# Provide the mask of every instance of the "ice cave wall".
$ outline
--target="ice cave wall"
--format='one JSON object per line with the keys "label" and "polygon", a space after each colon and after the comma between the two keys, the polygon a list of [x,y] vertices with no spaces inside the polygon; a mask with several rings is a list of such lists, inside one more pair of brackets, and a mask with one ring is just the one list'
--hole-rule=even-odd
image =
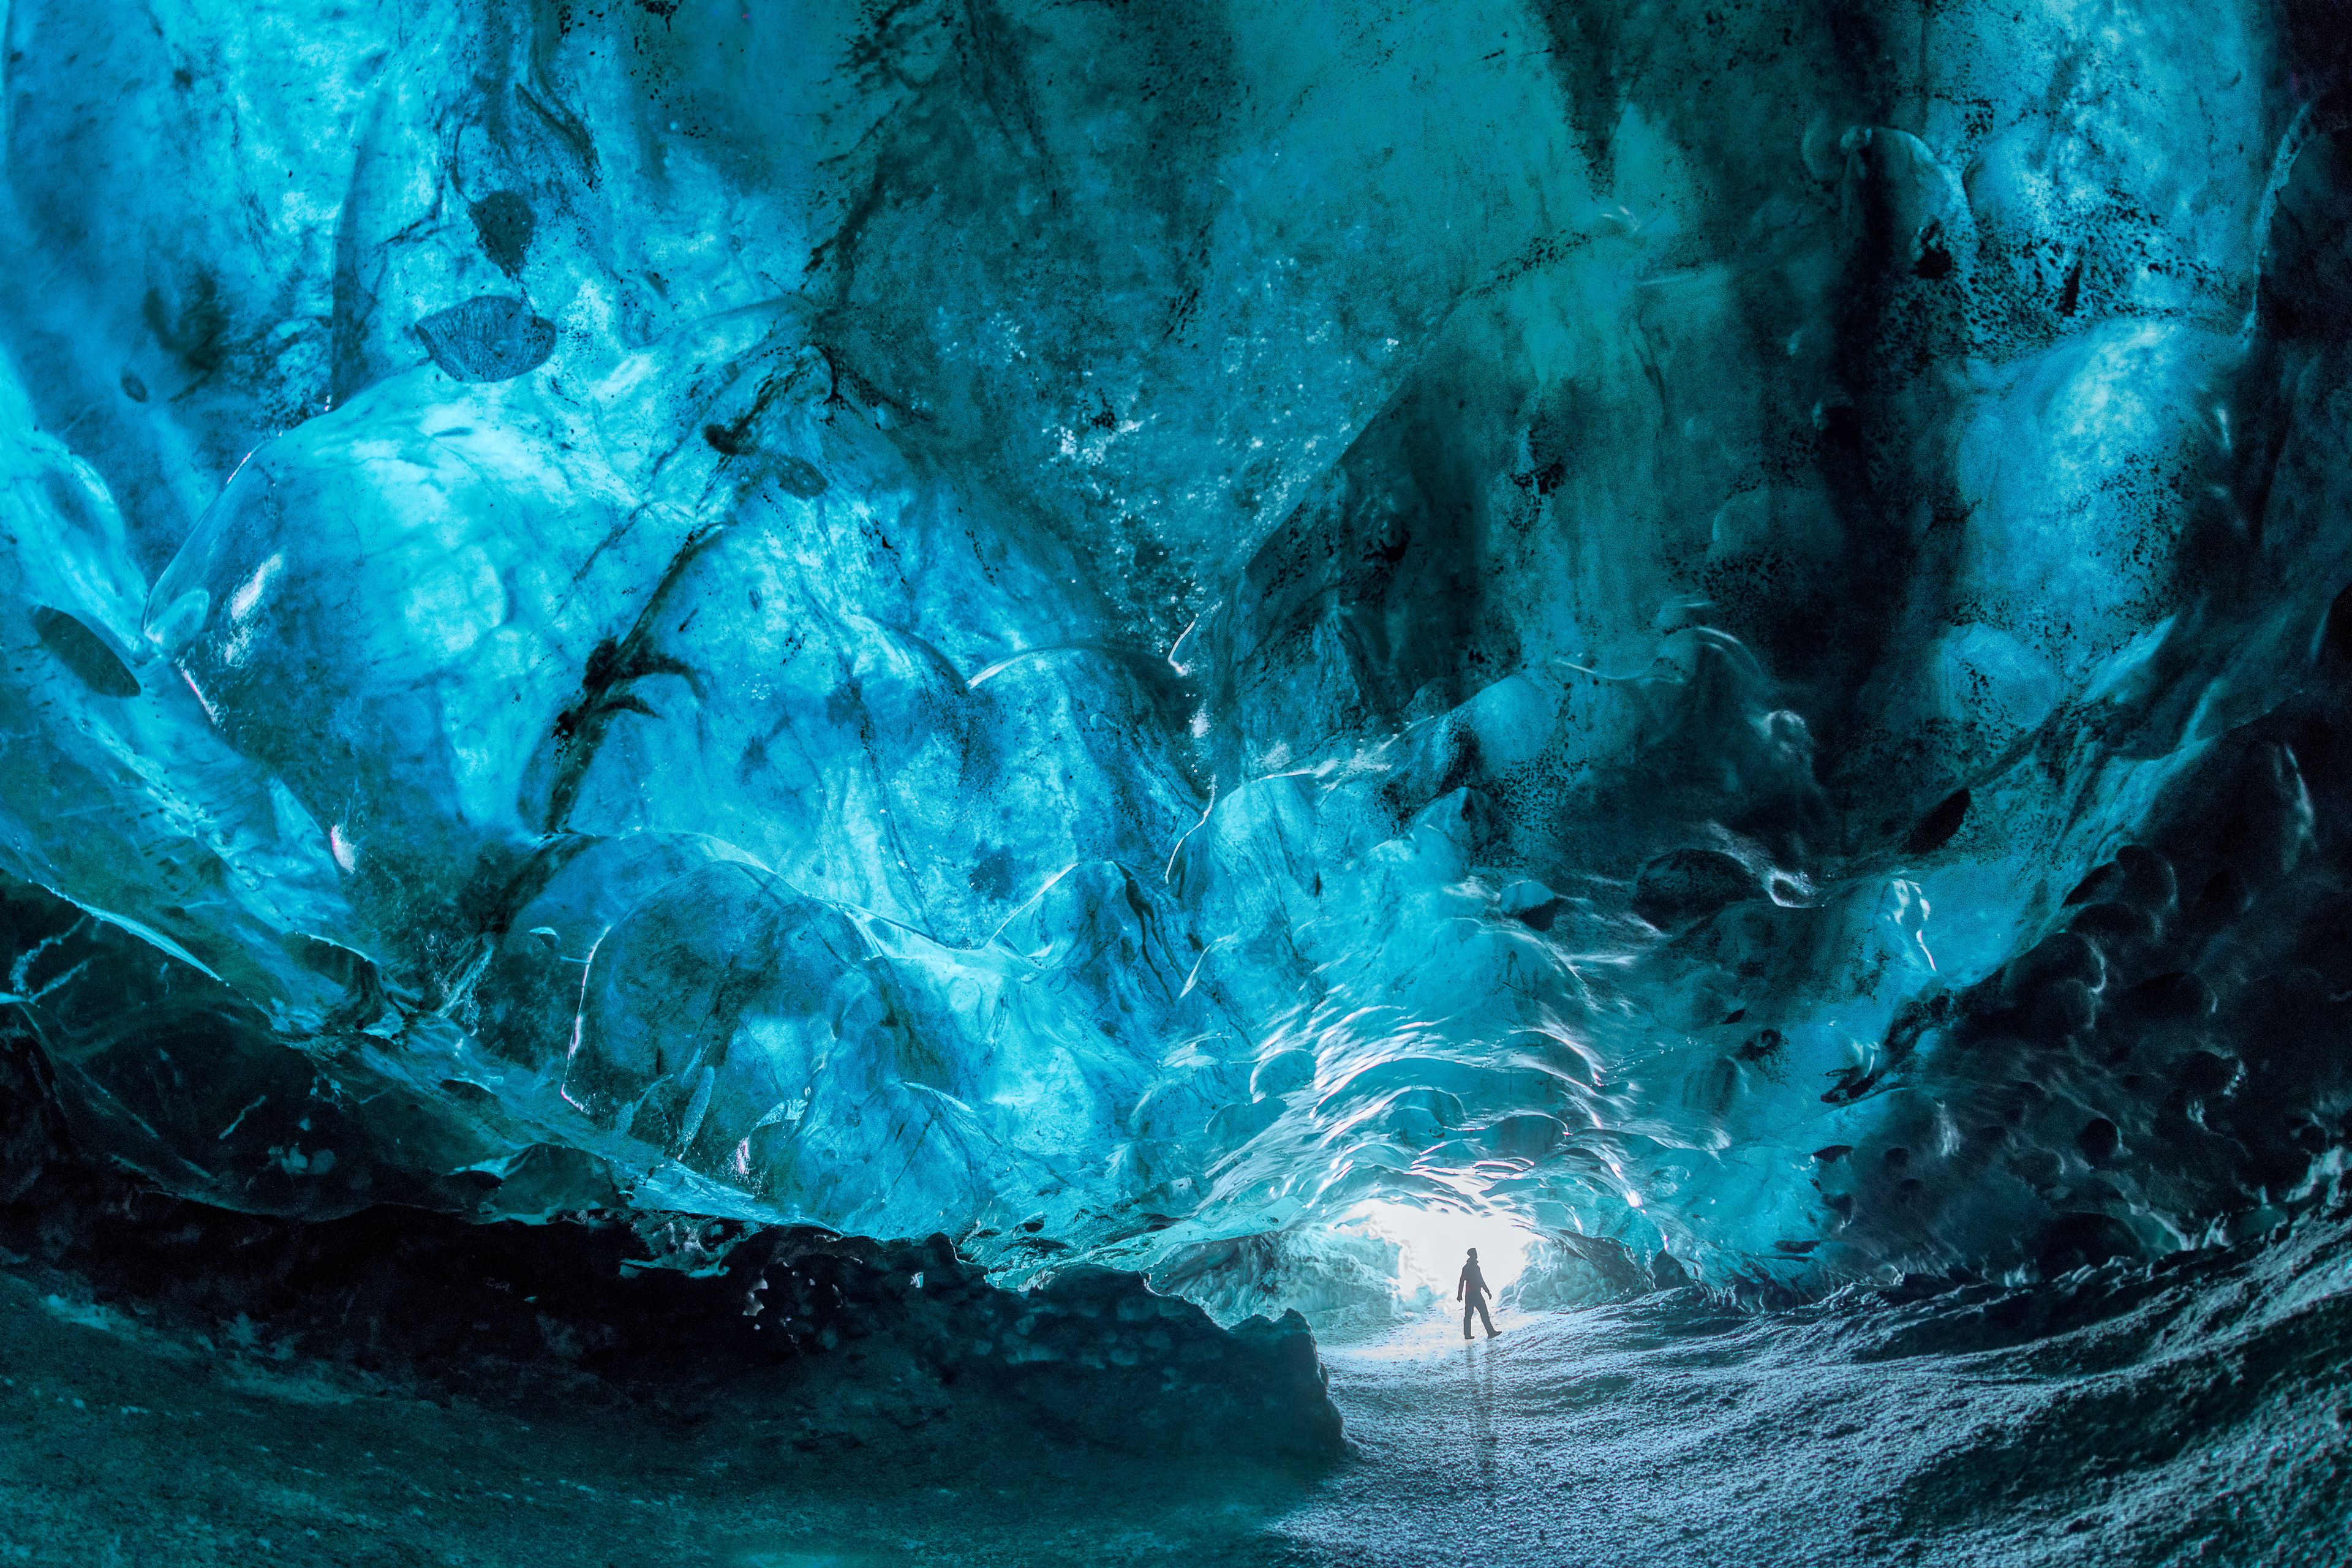
{"label": "ice cave wall", "polygon": [[1828,1279],[1880,1268],[2052,1268],[2254,1222],[2346,1142],[2343,1024],[2345,584],[2346,18],[2326,5],[53,5],[9,12],[0,816],[14,1018],[47,1056],[82,1138],[175,1191],[234,1206],[320,1216],[389,1199],[500,1216],[625,1206],[956,1238],[1009,1269],[1079,1254],[1186,1275],[1376,1197],[1504,1208],[1602,1278],[1665,1250],[1705,1276]]}

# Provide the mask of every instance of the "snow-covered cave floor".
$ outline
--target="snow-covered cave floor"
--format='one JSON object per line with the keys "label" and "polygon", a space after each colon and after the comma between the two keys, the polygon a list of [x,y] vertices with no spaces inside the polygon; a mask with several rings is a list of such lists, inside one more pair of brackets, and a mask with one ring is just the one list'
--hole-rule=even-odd
{"label": "snow-covered cave floor", "polygon": [[[2325,1520],[2284,1517],[2299,1484],[2332,1485],[2344,1461],[2343,1396],[2314,1399],[2317,1422],[2303,1426],[2269,1404],[2250,1430],[2194,1431],[2194,1390],[2209,1380],[2271,1385],[2277,1368],[2250,1369],[2240,1355],[2192,1356],[2187,1364],[2093,1372],[2089,1342],[1856,1362],[1850,1324],[1727,1312],[1682,1300],[1588,1311],[1499,1317],[1502,1337],[1464,1343],[1454,1321],[1433,1320],[1371,1344],[1327,1349],[1335,1394],[1363,1458],[1273,1528],[1307,1563],[1362,1568],[1430,1564],[1661,1565],[1893,1563],[1948,1564],[2317,1563]],[[2178,1439],[2181,1451],[2158,1463],[2152,1451]]]}
{"label": "snow-covered cave floor", "polygon": [[803,1455],[747,1442],[725,1422],[663,1423],[614,1408],[515,1412],[373,1388],[330,1371],[172,1340],[114,1314],[73,1309],[14,1277],[0,1284],[0,1561],[66,1563],[715,1564],[756,1568],[908,1564],[1209,1563],[1286,1568],[1544,1564],[1549,1568],[1730,1564],[2294,1564],[2345,1562],[2352,1311],[2345,1237],[2332,1233],[2189,1279],[2099,1281],[2029,1296],[1982,1289],[1903,1307],[1871,1299],[1762,1316],[1725,1310],[1692,1293],[1572,1313],[1502,1315],[1503,1337],[1464,1345],[1451,1319],[1325,1350],[1357,1456],[1319,1480],[1006,1448],[916,1460],[873,1452]]}

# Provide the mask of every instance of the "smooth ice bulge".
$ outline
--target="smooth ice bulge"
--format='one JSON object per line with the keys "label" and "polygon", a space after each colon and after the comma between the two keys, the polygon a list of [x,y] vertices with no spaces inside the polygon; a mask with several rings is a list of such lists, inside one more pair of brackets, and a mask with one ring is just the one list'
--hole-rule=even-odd
{"label": "smooth ice bulge", "polygon": [[1003,1269],[1082,1258],[1149,1268],[1212,1300],[1286,1257],[1337,1303],[1395,1262],[1339,1223],[1382,1204],[1474,1209],[1538,1231],[1526,1288],[1564,1298],[1657,1279],[1828,1280],[1881,1268],[2024,1269],[2173,1249],[2263,1213],[2342,1147],[2343,721],[2352,660],[2333,329],[2347,300],[2338,122],[2267,6],[1767,11],[1482,4],[1430,8],[653,5],[608,12],[392,2],[133,19],[118,5],[20,5],[10,17],[0,793],[10,1002],[37,1033],[80,1138],[174,1191],[237,1207],[320,1216],[394,1198],[491,1218],[620,1206],[957,1240]]}

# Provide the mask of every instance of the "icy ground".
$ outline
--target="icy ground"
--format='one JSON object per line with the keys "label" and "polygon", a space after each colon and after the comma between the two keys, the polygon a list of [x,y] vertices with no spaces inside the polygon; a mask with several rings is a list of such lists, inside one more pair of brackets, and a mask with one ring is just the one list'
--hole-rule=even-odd
{"label": "icy ground", "polygon": [[1024,1448],[803,1458],[722,1420],[689,1426],[639,1409],[504,1410],[436,1402],[236,1351],[193,1345],[0,1279],[0,1549],[7,1561],[53,1563],[635,1564],[819,1565],[1211,1563],[1307,1568],[1468,1563],[1582,1568],[1817,1563],[2285,1565],[2344,1561],[2345,1351],[2352,1342],[2352,1243],[2339,1217],[2262,1251],[2201,1253],[2167,1269],[2085,1271],[2027,1293],[1979,1285],[1906,1303],[1871,1292],[1773,1315],[1727,1311],[1696,1290],[1578,1312],[1504,1315],[1502,1338],[1464,1345],[1445,1317],[1326,1353],[1357,1454],[1320,1479]]}
{"label": "icy ground", "polygon": [[[1536,1315],[1505,1321],[1502,1338],[1465,1344],[1440,1320],[1336,1357],[1334,1383],[1364,1458],[1270,1532],[1296,1544],[1292,1562],[1322,1565],[1537,1564],[1590,1567],[1814,1563],[2029,1564],[2296,1563],[2340,1560],[2341,1524],[2326,1514],[2344,1466],[2344,1393],[2296,1376],[2307,1334],[2342,1334],[2340,1303],[2330,1319],[2146,1365],[2094,1370],[2136,1331],[2125,1326],[2058,1345],[1857,1363],[1855,1342],[1886,1332],[1885,1323],[1721,1314],[1679,1300],[1649,1306]],[[2220,1395],[2276,1409],[2282,1421],[2270,1434],[2191,1431],[2200,1374],[2238,1364],[2253,1385]]]}

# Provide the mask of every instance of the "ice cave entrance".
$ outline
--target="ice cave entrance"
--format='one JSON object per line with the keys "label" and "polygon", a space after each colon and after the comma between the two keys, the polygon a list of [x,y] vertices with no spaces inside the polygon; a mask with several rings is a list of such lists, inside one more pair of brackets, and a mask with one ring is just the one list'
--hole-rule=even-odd
{"label": "ice cave entrance", "polygon": [[1397,1293],[1408,1307],[1425,1309],[1436,1302],[1450,1300],[1467,1248],[1476,1247],[1488,1286],[1499,1296],[1525,1269],[1534,1233],[1524,1222],[1505,1215],[1427,1206],[1378,1199],[1359,1205],[1341,1224],[1396,1245]]}

